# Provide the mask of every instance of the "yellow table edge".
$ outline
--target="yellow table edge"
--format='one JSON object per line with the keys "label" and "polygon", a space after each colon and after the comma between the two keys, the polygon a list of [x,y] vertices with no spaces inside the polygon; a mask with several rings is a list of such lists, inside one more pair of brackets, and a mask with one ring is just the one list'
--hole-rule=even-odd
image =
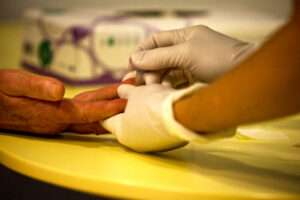
{"label": "yellow table edge", "polygon": [[[5,150],[0,147],[0,162],[5,166],[17,172],[29,177],[52,184],[75,190],[92,194],[115,198],[136,199],[148,199],[147,197],[151,197],[149,199],[199,199],[199,194],[187,193],[179,193],[175,191],[160,190],[159,188],[147,187],[138,187],[127,182],[122,184],[117,183],[107,180],[102,180],[102,184],[100,186],[99,181],[95,180],[91,177],[87,178],[78,176],[72,176],[55,169],[49,167],[25,160]],[[201,197],[208,200],[225,199],[235,200],[236,199],[243,200],[252,199],[271,199],[276,200],[299,199],[299,196],[295,195],[261,195],[257,196],[255,195],[247,197],[245,196],[222,196],[207,194],[203,194]],[[85,184],[81,186],[81,179],[85,179]]]}

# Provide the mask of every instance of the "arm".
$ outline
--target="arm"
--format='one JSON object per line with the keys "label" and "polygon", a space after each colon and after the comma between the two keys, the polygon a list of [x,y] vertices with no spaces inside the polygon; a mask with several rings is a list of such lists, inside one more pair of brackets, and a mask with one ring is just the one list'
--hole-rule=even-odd
{"label": "arm", "polygon": [[219,130],[240,124],[248,123],[263,120],[279,117],[300,111],[300,62],[299,58],[300,46],[300,30],[299,26],[300,18],[300,5],[296,3],[295,13],[291,21],[257,52],[237,67],[217,80],[210,86],[190,96],[175,103],[174,107],[174,111],[176,119],[185,126],[196,131],[214,131]]}

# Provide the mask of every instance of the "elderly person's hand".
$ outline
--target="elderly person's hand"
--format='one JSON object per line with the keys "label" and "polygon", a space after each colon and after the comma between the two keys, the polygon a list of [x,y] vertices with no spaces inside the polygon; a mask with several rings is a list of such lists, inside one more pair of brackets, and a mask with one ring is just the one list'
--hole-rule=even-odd
{"label": "elderly person's hand", "polygon": [[[20,70],[12,70],[6,69],[0,71],[0,129],[15,130],[41,134],[54,134],[66,130],[71,130],[75,132],[82,133],[95,132],[99,134],[107,131],[98,124],[99,120],[107,118],[123,111],[126,105],[126,100],[118,98],[117,89],[121,83],[115,84],[95,91],[83,93],[72,99],[63,98],[64,94],[64,85],[59,81],[50,77],[41,76]],[[134,80],[130,80],[125,83],[130,83]]]}

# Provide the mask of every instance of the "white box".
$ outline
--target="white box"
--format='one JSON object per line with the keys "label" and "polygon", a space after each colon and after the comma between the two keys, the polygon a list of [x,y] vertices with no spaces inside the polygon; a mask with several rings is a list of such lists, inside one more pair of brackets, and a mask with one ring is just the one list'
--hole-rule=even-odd
{"label": "white box", "polygon": [[[120,81],[125,72],[123,65],[125,59],[134,48],[143,40],[153,32],[170,29],[187,27],[196,24],[195,20],[187,17],[182,17],[174,16],[171,12],[155,12],[144,10],[137,12],[120,12],[114,11],[106,12],[94,10],[74,9],[28,9],[24,15],[23,48],[21,60],[22,66],[33,71],[59,78],[67,83],[73,84],[111,83]],[[166,16],[166,13],[171,13],[171,15]]]}
{"label": "white box", "polygon": [[262,14],[239,9],[234,12],[228,12],[221,10],[202,10],[198,7],[191,9],[182,8],[168,10],[164,9],[144,10],[113,10],[109,11],[85,9],[30,9],[25,12],[24,17],[23,46],[22,56],[21,60],[24,67],[33,71],[59,78],[67,83],[74,84],[113,83],[121,80],[122,76],[126,73],[123,67],[123,63],[132,50],[143,40],[153,32],[187,27],[199,24],[207,25],[215,30],[240,39],[248,41],[260,41],[287,21],[284,18],[280,19],[266,16]]}

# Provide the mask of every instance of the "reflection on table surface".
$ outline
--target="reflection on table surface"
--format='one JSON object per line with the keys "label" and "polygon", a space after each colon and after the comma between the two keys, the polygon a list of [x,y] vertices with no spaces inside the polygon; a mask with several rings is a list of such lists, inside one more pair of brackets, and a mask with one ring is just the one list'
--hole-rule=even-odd
{"label": "reflection on table surface", "polygon": [[167,152],[148,154],[137,153],[123,146],[111,135],[78,135],[71,133],[64,133],[54,136],[39,136],[21,133],[1,132],[0,137],[1,163],[17,171],[38,179],[66,187],[99,195],[106,195],[114,197],[163,199],[168,198],[176,199],[180,198],[197,199],[204,197],[214,199],[229,197],[233,199],[246,198],[287,199],[300,197],[299,187],[300,183],[300,166],[299,147],[294,146],[300,139],[298,124],[300,119],[298,115],[286,119],[251,125],[243,128],[258,128],[268,130],[276,130],[286,135],[290,139],[283,141],[260,141],[235,137],[206,144],[199,144],[191,143],[183,148]]}

